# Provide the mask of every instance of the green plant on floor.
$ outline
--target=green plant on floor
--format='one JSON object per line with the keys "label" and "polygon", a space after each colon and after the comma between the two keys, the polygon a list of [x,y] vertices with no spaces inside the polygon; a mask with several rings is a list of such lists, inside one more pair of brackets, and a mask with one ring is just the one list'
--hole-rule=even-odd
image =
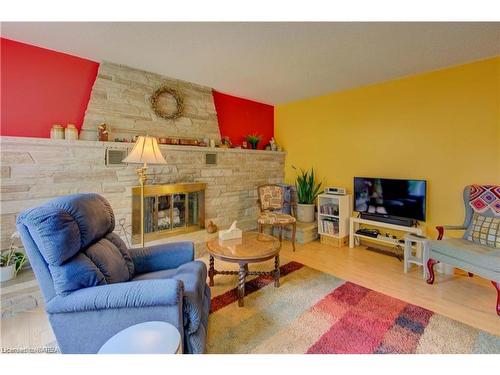
{"label": "green plant on floor", "polygon": [[247,142],[251,145],[253,149],[256,149],[259,142],[261,141],[262,137],[261,135],[255,134],[250,134],[245,137],[245,138]]}
{"label": "green plant on floor", "polygon": [[[305,171],[301,169],[297,177],[295,184],[297,192],[297,199],[299,204],[314,204],[321,188],[322,182],[316,183],[314,170],[312,167],[311,170]],[[296,170],[298,168],[292,167]]]}
{"label": "green plant on floor", "polygon": [[15,251],[21,249],[15,246],[16,239],[20,237],[16,231],[11,237],[11,244],[9,249],[5,250],[4,253],[0,255],[0,267],[7,267],[11,265],[15,265],[15,271],[14,275],[16,275],[21,268],[25,265],[27,261],[27,257],[24,253],[20,251]]}

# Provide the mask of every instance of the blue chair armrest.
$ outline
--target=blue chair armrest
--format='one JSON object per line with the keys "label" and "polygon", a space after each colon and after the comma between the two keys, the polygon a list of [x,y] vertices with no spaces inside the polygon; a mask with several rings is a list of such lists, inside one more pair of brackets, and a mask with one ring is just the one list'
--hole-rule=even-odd
{"label": "blue chair armrest", "polygon": [[91,311],[107,309],[128,308],[140,308],[158,306],[172,306],[177,305],[181,302],[183,294],[183,285],[182,281],[171,279],[159,279],[157,280],[144,280],[104,285],[77,290],[66,296],[57,296],[51,299],[46,305],[46,311],[49,313],[67,313]]}
{"label": "blue chair armrest", "polygon": [[468,228],[462,225],[444,225],[442,226],[444,229],[451,230],[465,230]]}
{"label": "blue chair armrest", "polygon": [[437,239],[440,240],[443,238],[445,229],[450,230],[467,230],[467,227],[466,227],[462,225],[439,225],[441,226],[436,226],[437,232],[438,230],[438,235]]}
{"label": "blue chair armrest", "polygon": [[184,264],[194,260],[194,246],[193,242],[187,241],[170,243],[147,247],[130,249],[130,253],[135,267],[135,272],[138,274],[176,268]]}

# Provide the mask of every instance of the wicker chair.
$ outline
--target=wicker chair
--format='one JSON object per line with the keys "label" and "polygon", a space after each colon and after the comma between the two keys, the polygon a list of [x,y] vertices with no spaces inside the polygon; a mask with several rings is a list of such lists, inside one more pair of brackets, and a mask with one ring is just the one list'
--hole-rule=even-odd
{"label": "wicker chair", "polygon": [[[279,239],[281,244],[283,237],[283,228],[289,226],[292,228],[292,241],[293,251],[295,251],[296,221],[295,217],[293,215],[293,206],[290,202],[285,202],[284,197],[283,189],[280,185],[273,184],[264,185],[258,186],[258,202],[260,210],[258,221],[259,232],[263,232],[264,226],[270,226],[271,228],[278,227],[279,229]],[[286,203],[290,204],[292,208],[292,215],[287,214],[282,212],[285,204]]]}

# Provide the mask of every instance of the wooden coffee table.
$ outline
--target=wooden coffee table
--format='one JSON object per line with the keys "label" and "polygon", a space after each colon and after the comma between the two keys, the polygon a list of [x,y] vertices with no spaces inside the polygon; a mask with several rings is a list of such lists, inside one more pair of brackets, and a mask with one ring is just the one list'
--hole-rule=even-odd
{"label": "wooden coffee table", "polygon": [[[274,283],[275,287],[279,287],[279,280],[280,276],[279,265],[279,258],[280,244],[277,238],[266,234],[255,232],[243,232],[242,238],[223,241],[215,238],[207,242],[208,251],[210,255],[209,276],[209,285],[214,286],[214,276],[218,274],[227,275],[236,274],[239,276],[238,283],[238,304],[240,307],[244,305],[245,285],[245,279],[247,275],[268,275],[274,277]],[[274,270],[266,272],[258,271],[248,271],[248,264],[262,262],[274,258],[275,264]],[[224,261],[239,264],[239,271],[221,271],[215,270],[214,263],[214,258]]]}

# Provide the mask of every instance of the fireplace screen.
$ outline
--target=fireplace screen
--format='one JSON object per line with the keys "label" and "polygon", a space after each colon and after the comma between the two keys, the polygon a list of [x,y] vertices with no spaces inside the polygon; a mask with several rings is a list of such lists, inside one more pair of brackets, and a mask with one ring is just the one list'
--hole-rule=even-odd
{"label": "fireplace screen", "polygon": [[[206,185],[202,183],[194,183],[192,184],[154,185],[148,185],[144,186],[144,223],[145,241],[151,241],[164,237],[197,230],[204,228],[204,193]],[[141,218],[140,203],[140,187],[134,187],[132,190],[133,195],[132,226],[132,238],[134,244],[140,242],[140,222]]]}

